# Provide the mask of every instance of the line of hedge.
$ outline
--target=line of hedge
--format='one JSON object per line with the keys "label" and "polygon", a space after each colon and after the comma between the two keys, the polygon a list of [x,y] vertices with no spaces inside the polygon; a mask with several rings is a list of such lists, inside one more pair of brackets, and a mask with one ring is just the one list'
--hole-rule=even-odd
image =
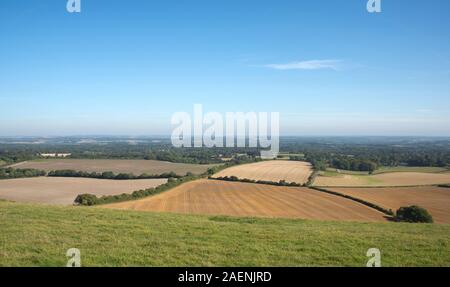
{"label": "line of hedge", "polygon": [[386,214],[386,215],[393,216],[395,215],[393,211],[390,209],[388,210],[382,207],[367,201],[348,195],[340,193],[317,187],[308,187],[311,189],[342,197],[355,201],[377,210]]}
{"label": "line of hedge", "polygon": [[118,195],[110,195],[98,197],[96,195],[88,194],[81,194],[76,197],[74,203],[78,205],[90,206],[95,205],[106,204],[120,202],[134,200],[157,194],[168,190],[184,183],[194,180],[202,178],[202,176],[185,176],[185,177],[174,179],[176,178],[169,178],[167,183],[153,188],[144,189],[135,191],[130,194],[125,193]]}
{"label": "line of hedge", "polygon": [[284,186],[301,187],[305,185],[294,182],[286,182],[285,180],[281,180],[278,182],[262,180],[254,180],[245,178],[241,179],[235,176],[215,177],[211,177],[210,175],[209,179],[226,181],[237,182],[250,183],[261,184],[279,186]]}
{"label": "line of hedge", "polygon": [[305,186],[312,186],[315,180],[319,173],[319,170],[314,170],[308,178],[307,183],[306,181]]}
{"label": "line of hedge", "polygon": [[42,170],[34,169],[24,169],[4,168],[0,168],[0,179],[5,179],[22,178],[37,177],[46,175],[46,171]]}
{"label": "line of hedge", "polygon": [[[171,178],[179,178],[184,177],[173,172],[168,172],[156,175],[152,173],[152,175],[144,173],[138,176],[137,176],[132,173],[122,173],[116,174],[110,171],[102,172],[101,173],[97,172],[92,172],[69,170],[56,170],[48,172],[48,177],[82,177],[86,178],[107,179],[120,180],[143,179],[148,179]],[[192,176],[192,173],[187,173],[186,176]]]}

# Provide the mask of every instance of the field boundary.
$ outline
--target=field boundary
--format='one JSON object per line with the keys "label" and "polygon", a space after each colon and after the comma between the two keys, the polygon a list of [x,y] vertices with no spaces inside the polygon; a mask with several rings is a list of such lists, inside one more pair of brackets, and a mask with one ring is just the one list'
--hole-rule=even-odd
{"label": "field boundary", "polygon": [[255,184],[268,185],[277,186],[298,187],[307,187],[305,186],[307,185],[294,182],[288,182],[281,180],[279,182],[273,181],[259,180],[255,180],[244,178],[240,178],[233,176],[217,177],[213,177],[209,176],[208,179],[211,180],[225,181],[232,182],[250,183]]}
{"label": "field boundary", "polygon": [[367,206],[371,208],[381,212],[389,216],[394,216],[394,212],[390,209],[388,210],[376,204],[374,204],[368,201],[358,198],[348,195],[333,191],[328,190],[323,188],[315,187],[309,187],[310,189],[338,196],[354,201]]}
{"label": "field boundary", "polygon": [[399,186],[395,185],[377,186],[331,186],[312,186],[310,187],[323,188],[405,188],[424,187],[430,186],[437,187],[450,187],[450,184],[424,184],[422,185],[403,185]]}

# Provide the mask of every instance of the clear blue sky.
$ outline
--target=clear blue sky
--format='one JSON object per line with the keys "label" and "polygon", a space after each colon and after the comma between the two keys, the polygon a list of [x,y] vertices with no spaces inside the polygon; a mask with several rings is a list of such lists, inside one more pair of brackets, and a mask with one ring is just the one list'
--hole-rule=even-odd
{"label": "clear blue sky", "polygon": [[171,132],[170,117],[176,111],[192,112],[195,103],[203,104],[205,111],[230,112],[268,111],[281,112],[281,134],[290,135],[450,135],[450,0],[382,0],[382,14],[367,14],[365,0],[310,0],[306,1],[230,0],[151,1],[147,0],[81,0],[83,10],[79,15],[66,13],[66,0],[0,0],[0,135],[36,135],[125,134],[136,135],[167,134]]}

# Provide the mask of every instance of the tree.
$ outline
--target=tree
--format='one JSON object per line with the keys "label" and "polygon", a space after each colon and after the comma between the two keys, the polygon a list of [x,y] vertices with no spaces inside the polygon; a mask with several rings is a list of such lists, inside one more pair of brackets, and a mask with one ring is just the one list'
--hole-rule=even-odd
{"label": "tree", "polygon": [[418,206],[410,206],[408,207],[401,207],[401,208],[397,210],[396,214],[395,219],[400,222],[421,223],[433,223],[433,219],[432,217],[427,210]]}

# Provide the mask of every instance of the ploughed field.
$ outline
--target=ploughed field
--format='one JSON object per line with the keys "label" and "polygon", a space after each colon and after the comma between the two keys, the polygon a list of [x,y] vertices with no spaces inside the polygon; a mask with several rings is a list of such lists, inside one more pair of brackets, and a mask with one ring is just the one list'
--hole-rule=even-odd
{"label": "ploughed field", "polygon": [[450,188],[445,188],[429,186],[425,186],[423,187],[407,187],[385,188],[327,188],[330,190],[368,201],[378,205],[387,209],[391,209],[394,211],[401,207],[415,205],[421,206],[429,211],[433,217],[435,223],[441,223],[450,224]]}
{"label": "ploughed field", "polygon": [[71,205],[79,194],[87,193],[99,196],[106,195],[116,195],[124,193],[131,193],[134,191],[158,186],[167,182],[167,179],[151,179],[129,180],[109,180],[101,179],[79,178],[43,177],[25,178],[4,180],[0,180],[0,199],[22,202],[54,204]]}
{"label": "ploughed field", "polygon": [[152,174],[160,174],[170,172],[174,172],[179,175],[184,175],[188,172],[195,174],[200,174],[204,172],[209,168],[216,165],[205,165],[193,164],[175,163],[153,160],[128,160],[96,159],[42,159],[40,160],[30,161],[19,163],[14,165],[14,168],[34,168],[48,171],[55,170],[71,170],[93,172],[98,172],[111,171],[115,173],[132,173],[136,175],[139,175],[143,173]]}
{"label": "ploughed field", "polygon": [[287,182],[295,182],[301,184],[306,183],[312,172],[312,167],[310,163],[297,161],[274,160],[270,161],[265,161],[254,163],[235,166],[223,170],[214,175],[215,178],[219,177],[234,176],[240,179],[260,180],[278,182],[281,180],[285,180]]}
{"label": "ploughed field", "polygon": [[189,214],[200,214],[260,217],[273,217],[296,218],[324,220],[365,221],[386,221],[384,214],[351,200],[306,188],[294,187],[284,187],[258,184],[212,180],[198,180],[184,184],[166,192],[139,200],[118,203],[102,206],[108,208],[160,212],[169,212]]}
{"label": "ploughed field", "polygon": [[410,186],[423,185],[446,184],[450,183],[450,173],[437,173],[415,172],[398,172],[384,173],[372,175],[341,174],[334,172],[325,172],[324,174],[318,175],[314,181],[313,185],[317,186],[348,187],[381,186]]}

